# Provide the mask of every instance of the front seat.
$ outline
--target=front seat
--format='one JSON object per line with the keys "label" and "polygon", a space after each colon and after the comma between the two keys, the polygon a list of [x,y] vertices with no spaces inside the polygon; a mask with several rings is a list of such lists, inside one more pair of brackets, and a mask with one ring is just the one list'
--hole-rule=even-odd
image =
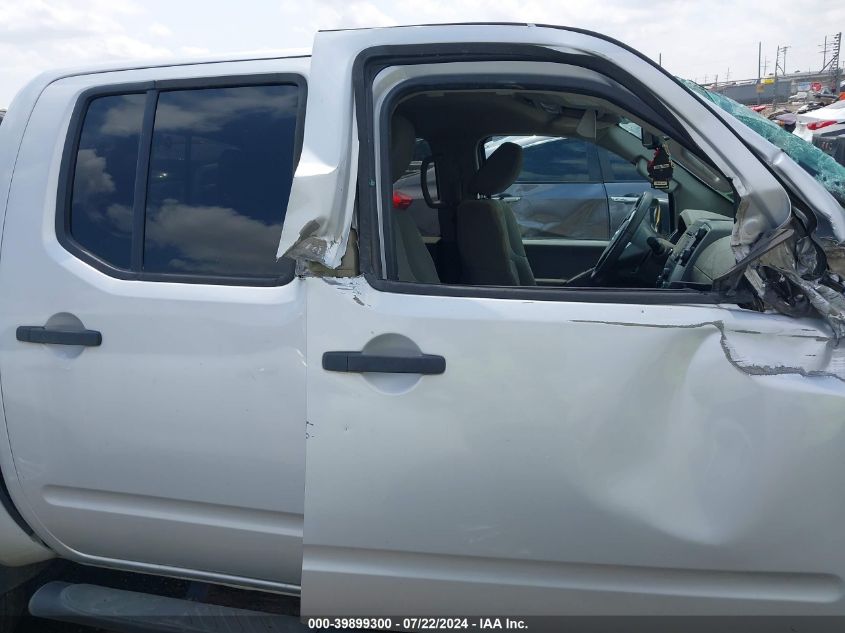
{"label": "front seat", "polygon": [[[398,280],[422,283],[440,283],[439,277],[433,260],[419,230],[409,211],[392,207],[390,212],[398,276]],[[390,147],[390,159],[391,179],[393,183],[404,174],[411,162],[416,141],[415,129],[409,120],[395,113],[391,122]]]}
{"label": "front seat", "polygon": [[537,285],[526,254],[516,219],[509,205],[505,201],[490,199],[492,195],[503,192],[511,186],[521,172],[522,166],[522,149],[519,145],[507,142],[499,146],[476,173],[470,182],[469,192],[482,198],[463,201],[458,208],[456,220],[457,240],[462,266],[462,281],[467,284],[480,285],[530,286]]}

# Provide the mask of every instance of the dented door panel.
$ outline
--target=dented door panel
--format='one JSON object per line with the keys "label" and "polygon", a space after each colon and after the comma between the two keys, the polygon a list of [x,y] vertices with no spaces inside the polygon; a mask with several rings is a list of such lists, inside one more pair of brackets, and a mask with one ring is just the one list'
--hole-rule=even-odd
{"label": "dented door panel", "polygon": [[[655,306],[406,295],[377,292],[361,279],[308,279],[308,428],[302,613],[512,613],[845,614],[845,501],[836,484],[845,475],[845,389],[842,356],[825,321],[757,313],[726,306]],[[445,374],[419,377],[334,373],[319,369],[323,351],[365,348],[375,342],[400,345],[412,341],[421,352],[446,357]]]}

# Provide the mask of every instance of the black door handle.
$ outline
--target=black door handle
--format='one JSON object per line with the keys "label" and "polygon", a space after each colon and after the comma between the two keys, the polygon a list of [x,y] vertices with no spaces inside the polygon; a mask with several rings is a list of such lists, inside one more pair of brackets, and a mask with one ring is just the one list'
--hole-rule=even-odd
{"label": "black door handle", "polygon": [[19,326],[16,331],[16,337],[18,341],[34,343],[82,346],[99,346],[102,342],[102,336],[99,331],[91,330],[66,330],[55,328],[48,328],[41,326]]}
{"label": "black door handle", "polygon": [[361,352],[349,351],[331,351],[323,353],[322,362],[323,369],[329,371],[364,373],[406,373],[431,375],[444,373],[446,364],[445,358],[441,356],[424,354],[417,356],[393,356],[366,354]]}

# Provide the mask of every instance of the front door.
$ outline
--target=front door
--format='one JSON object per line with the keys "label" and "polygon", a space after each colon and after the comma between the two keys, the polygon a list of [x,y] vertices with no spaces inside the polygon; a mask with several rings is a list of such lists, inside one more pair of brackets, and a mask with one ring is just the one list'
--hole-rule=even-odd
{"label": "front door", "polygon": [[[819,612],[843,607],[837,576],[845,570],[837,528],[845,510],[838,488],[845,442],[841,415],[845,393],[838,379],[763,372],[755,365],[824,352],[826,335],[819,323],[716,306],[667,306],[402,294],[375,290],[361,278],[337,284],[308,280],[309,424],[303,592],[303,613],[563,614]],[[433,375],[347,373],[322,370],[323,353],[342,350],[445,357],[445,373]]]}
{"label": "front door", "polygon": [[[54,82],[40,97],[20,154],[8,204],[0,278],[4,292],[0,362],[6,418],[19,485],[11,487],[23,515],[46,542],[62,555],[78,561],[265,587],[299,585],[304,475],[304,294],[289,261],[276,262],[275,252],[293,172],[305,65],[298,61],[275,61],[176,67],[78,77]],[[75,103],[67,144],[57,108]],[[55,144],[60,138],[54,164],[43,164],[44,149]]]}
{"label": "front door", "polygon": [[[363,166],[358,202],[363,275],[345,279],[308,278],[308,427],[302,611],[306,614],[571,614],[838,613],[845,609],[840,580],[845,574],[840,535],[845,505],[834,483],[843,477],[842,381],[830,370],[830,331],[820,319],[796,319],[649,290],[500,288],[409,283],[388,279],[379,266],[376,220],[390,189],[372,195],[381,176],[374,166],[385,162],[385,120],[391,87],[427,72],[445,83],[453,71],[471,83],[472,63],[447,68],[449,50],[439,43],[428,57],[395,72],[383,55],[395,54],[397,65],[425,51],[426,42],[461,42],[459,55],[478,54],[479,74],[500,72],[511,81],[516,67],[483,65],[498,53],[512,61],[517,46],[496,47],[496,41],[531,42],[525,56],[535,54],[545,64],[554,49],[567,61],[587,64],[590,50],[632,82],[634,74],[681,123],[677,131],[709,152],[723,174],[730,174],[750,209],[765,209],[773,228],[790,215],[785,191],[718,120],[658,68],[615,44],[584,34],[539,27],[426,27],[318,36],[313,69],[348,56],[367,71],[368,47],[393,43],[372,53],[373,73],[356,75],[357,85],[372,77],[373,102],[356,99],[357,129],[350,100],[321,100],[341,129],[332,153],[324,134],[304,141],[315,167],[293,184],[299,215],[283,232],[282,246],[345,244],[346,234],[331,229],[352,207],[337,202],[329,222],[312,217],[305,202],[320,182],[345,182],[343,148],[354,156],[356,132],[375,153]],[[338,160],[338,170],[317,170],[320,155]],[[313,249],[313,259],[332,265],[331,250]],[[309,241],[300,234],[309,227],[319,226]]]}

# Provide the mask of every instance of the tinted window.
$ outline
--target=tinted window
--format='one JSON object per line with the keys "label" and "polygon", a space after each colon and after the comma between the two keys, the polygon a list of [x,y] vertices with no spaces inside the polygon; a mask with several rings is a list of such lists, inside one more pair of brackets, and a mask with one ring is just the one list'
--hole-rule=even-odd
{"label": "tinted window", "polygon": [[292,181],[298,98],[298,87],[291,85],[277,85],[171,91],[159,94],[153,132],[147,198],[144,246],[144,270],[151,272],[252,276],[278,276],[289,268],[289,261],[276,262],[276,252]]}
{"label": "tinted window", "polygon": [[540,141],[523,145],[523,169],[516,182],[587,182],[596,178],[590,175],[588,144],[582,140],[567,138],[540,139]]}
{"label": "tinted window", "polygon": [[70,233],[78,244],[101,259],[117,267],[128,268],[130,263],[132,212],[139,140],[144,108],[145,94],[100,97],[92,100],[85,115],[77,153],[72,187],[70,217]]}
{"label": "tinted window", "polygon": [[618,155],[610,151],[606,151],[607,156],[611,172],[609,177],[614,181],[641,181],[645,180],[636,169],[635,165]]}

